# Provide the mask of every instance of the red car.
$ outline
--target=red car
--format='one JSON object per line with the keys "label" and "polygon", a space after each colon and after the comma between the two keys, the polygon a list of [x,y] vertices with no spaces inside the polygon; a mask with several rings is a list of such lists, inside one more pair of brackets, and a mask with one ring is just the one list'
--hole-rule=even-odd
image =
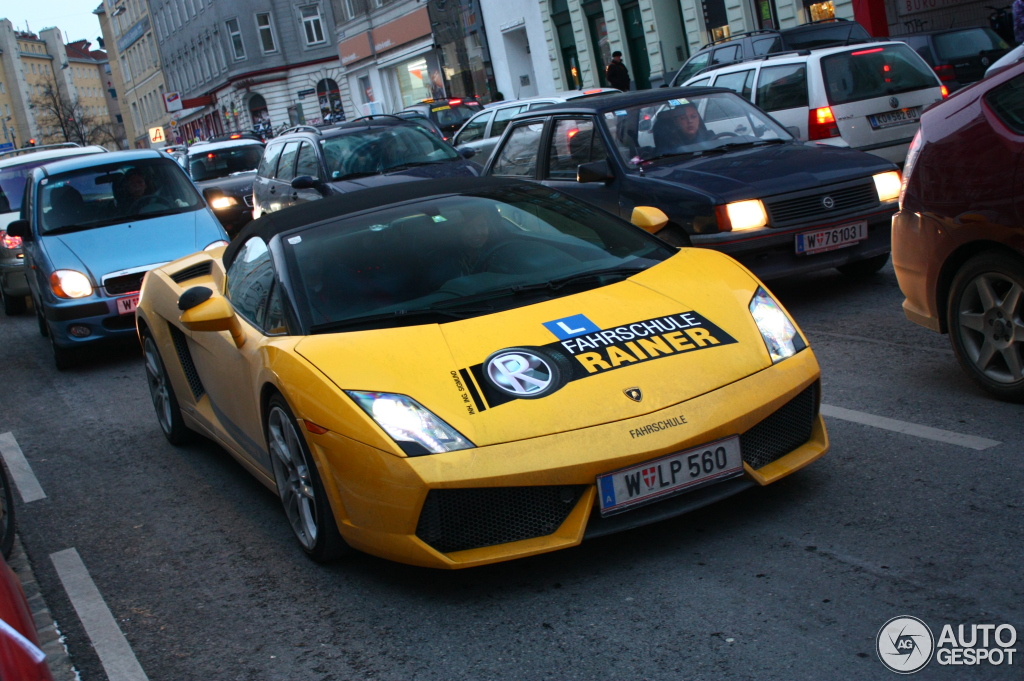
{"label": "red car", "polygon": [[892,259],[905,300],[903,307],[908,319],[940,333],[948,333],[958,361],[972,379],[1000,399],[1024,402],[1024,169],[1024,62],[1019,63],[957,92],[921,115],[921,127],[910,148],[904,169],[899,211],[893,218]]}

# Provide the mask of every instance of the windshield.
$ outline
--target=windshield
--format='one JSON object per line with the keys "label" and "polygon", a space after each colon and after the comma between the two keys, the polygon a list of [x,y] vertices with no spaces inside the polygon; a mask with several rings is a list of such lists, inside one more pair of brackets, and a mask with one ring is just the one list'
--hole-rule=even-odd
{"label": "windshield", "polygon": [[668,258],[673,251],[651,236],[581,202],[544,187],[502,187],[466,195],[433,198],[360,215],[310,229],[282,239],[293,287],[313,333],[449,321],[532,303],[619,280]]}
{"label": "windshield", "polygon": [[390,127],[357,131],[321,140],[324,158],[332,180],[336,180],[363,175],[377,174],[410,166],[445,162],[461,158],[459,154],[450,146],[418,126],[412,125],[397,125]]}
{"label": "windshield", "polygon": [[603,117],[619,154],[627,165],[633,168],[658,158],[718,152],[740,147],[776,143],[793,139],[786,131],[761,111],[734,93],[714,93],[673,98],[604,113]]}
{"label": "windshield", "polygon": [[818,48],[830,45],[847,44],[869,41],[871,37],[861,25],[853,21],[824,24],[811,29],[799,29],[783,33],[786,45],[789,50],[801,50]]}
{"label": "windshield", "polygon": [[204,152],[200,147],[189,155],[189,172],[194,181],[199,182],[224,177],[238,173],[249,172],[255,172],[263,155],[264,149],[263,145],[257,144],[229,147]]}
{"label": "windshield", "polygon": [[205,204],[178,165],[170,159],[145,159],[91,167],[42,179],[39,186],[40,230],[41,234],[52,234],[93,228],[118,223],[192,211],[202,208]]}
{"label": "windshield", "polygon": [[854,50],[826,56],[821,59],[821,67],[830,104],[835,105],[892,95],[904,92],[928,88],[939,88],[939,83],[934,73],[918,55],[905,44]]}
{"label": "windshield", "polygon": [[28,161],[11,166],[0,168],[0,214],[20,211],[27,178],[34,168],[61,160],[69,156],[48,156],[44,159]]}
{"label": "windshield", "polygon": [[480,110],[480,105],[474,102],[460,105],[443,105],[431,107],[431,114],[441,128],[459,126]]}
{"label": "windshield", "polygon": [[934,41],[940,60],[948,61],[979,56],[986,52],[1001,50],[1008,50],[1010,46],[992,30],[988,28],[974,28],[958,31],[934,35]]}

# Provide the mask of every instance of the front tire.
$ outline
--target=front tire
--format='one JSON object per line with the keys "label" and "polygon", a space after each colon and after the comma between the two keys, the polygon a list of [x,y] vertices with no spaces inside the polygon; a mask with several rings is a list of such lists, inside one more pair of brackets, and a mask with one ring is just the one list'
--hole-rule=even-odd
{"label": "front tire", "polygon": [[958,271],[952,283],[947,306],[947,324],[952,348],[963,369],[980,386],[999,399],[1015,402],[1024,402],[1024,289],[1024,263],[1018,258],[1000,253],[989,253],[972,258]]}
{"label": "front tire", "polygon": [[147,380],[159,425],[168,442],[175,446],[185,445],[191,439],[192,431],[185,425],[174,390],[155,342],[148,331],[143,331],[143,350]]}
{"label": "front tire", "polygon": [[266,434],[280,498],[295,537],[307,555],[316,562],[329,562],[351,551],[339,533],[334,515],[311,454],[288,405],[281,395],[276,394],[269,399],[266,427]]}
{"label": "front tire", "polygon": [[858,277],[869,276],[881,270],[889,260],[889,253],[879,255],[838,266],[836,269],[841,273],[847,276]]}
{"label": "front tire", "polygon": [[47,335],[49,339],[53,358],[57,370],[62,372],[74,368],[78,362],[78,356],[75,350],[60,347],[55,341],[52,329],[48,328]]}

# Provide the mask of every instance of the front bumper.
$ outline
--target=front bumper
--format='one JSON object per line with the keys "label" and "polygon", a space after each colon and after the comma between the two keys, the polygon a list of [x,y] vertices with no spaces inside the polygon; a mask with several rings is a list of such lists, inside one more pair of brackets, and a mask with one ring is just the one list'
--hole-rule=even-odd
{"label": "front bumper", "polygon": [[[739,261],[763,281],[832,268],[890,252],[891,246],[891,217],[895,211],[894,207],[864,216],[851,216],[838,221],[794,227],[761,229],[749,232],[724,233],[704,235],[691,235],[693,246],[712,248],[724,252]],[[868,224],[868,237],[854,245],[827,252],[810,255],[800,255],[795,252],[795,235],[830,227],[851,224],[865,219]]]}
{"label": "front bumper", "polygon": [[899,211],[892,218],[893,264],[901,291],[904,295],[903,310],[909,320],[934,331],[945,332],[945,324],[940,310],[937,289],[942,266],[954,246],[947,230],[942,229],[942,225],[930,216],[907,211]]}
{"label": "front bumper", "polygon": [[[761,372],[691,400],[641,417],[532,439],[448,453],[409,458],[398,457],[331,432],[321,435],[305,434],[318,460],[342,535],[354,548],[399,562],[438,568],[462,568],[518,558],[578,545],[584,537],[610,533],[692,510],[750,487],[769,484],[809,464],[829,451],[828,438],[820,415],[809,416],[810,438],[755,471],[745,460],[743,476],[607,518],[601,518],[595,504],[596,476],[733,435],[746,433],[814,387],[821,373],[812,351],[808,349]],[[421,514],[430,491],[500,488],[553,488],[575,491],[564,501],[574,504],[555,530],[542,536],[444,553],[422,539]],[[630,433],[650,424],[685,416],[685,425],[654,431],[639,438]]]}
{"label": "front bumper", "polygon": [[30,290],[26,275],[26,270],[24,264],[24,260],[20,258],[5,258],[0,260],[0,287],[2,287],[5,295],[12,296],[26,296],[30,295]]}
{"label": "front bumper", "polygon": [[[107,339],[121,338],[136,335],[135,313],[119,314],[117,308],[117,300],[131,296],[121,296],[117,298],[108,298],[94,295],[82,300],[68,301],[62,300],[56,303],[48,301],[43,304],[44,316],[48,323],[53,340],[59,347],[68,348],[82,347]],[[90,335],[83,337],[72,336],[67,329],[72,325],[88,327]]]}

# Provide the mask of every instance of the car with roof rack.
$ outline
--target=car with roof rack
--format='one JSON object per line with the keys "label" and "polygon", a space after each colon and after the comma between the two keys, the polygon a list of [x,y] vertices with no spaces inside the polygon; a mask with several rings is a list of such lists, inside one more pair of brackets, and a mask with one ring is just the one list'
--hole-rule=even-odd
{"label": "car with roof rack", "polygon": [[331,128],[319,129],[312,126],[297,126],[283,132],[268,144],[253,184],[253,210],[255,218],[291,206],[339,194],[355,192],[372,187],[431,178],[478,176],[480,166],[467,160],[476,153],[469,149],[461,152],[414,122],[389,114],[362,117]]}
{"label": "car with roof rack", "polygon": [[905,43],[896,40],[852,47],[848,46],[825,48],[796,53],[769,55],[704,72],[686,82],[686,86],[728,87],[768,113],[800,139],[835,146],[845,146],[874,154],[897,164],[903,163],[923,110],[948,95],[948,91],[925,61]]}
{"label": "car with roof rack", "polygon": [[265,145],[257,138],[244,136],[192,145],[180,161],[186,172],[206,198],[218,219],[229,234],[233,236],[252,219],[253,199],[253,184],[257,170],[264,153]]}
{"label": "car with roof rack", "polygon": [[811,22],[783,30],[763,29],[734,34],[727,38],[711,42],[689,58],[672,77],[666,79],[670,87],[681,86],[694,77],[705,70],[774,53],[815,49],[826,46],[857,44],[874,40],[858,22],[838,18]]}

